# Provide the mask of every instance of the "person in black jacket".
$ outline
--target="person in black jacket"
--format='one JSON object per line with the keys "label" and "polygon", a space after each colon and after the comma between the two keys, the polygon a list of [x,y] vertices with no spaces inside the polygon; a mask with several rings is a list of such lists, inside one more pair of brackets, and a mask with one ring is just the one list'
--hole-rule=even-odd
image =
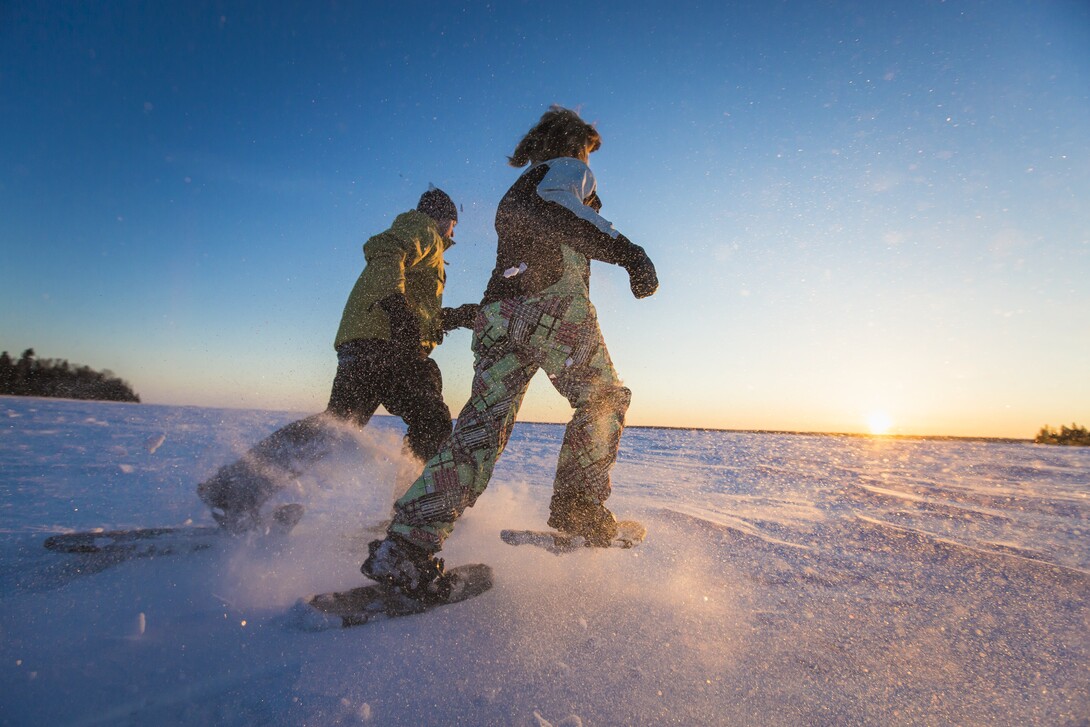
{"label": "person in black jacket", "polygon": [[452,586],[436,554],[462,512],[482,493],[507,442],[529,382],[538,369],[544,369],[556,388],[575,409],[561,447],[548,524],[561,531],[583,536],[593,545],[607,546],[617,531],[616,519],[604,504],[611,491],[610,477],[632,392],[623,386],[606,349],[588,290],[591,258],[621,266],[629,272],[631,290],[637,299],[652,295],[658,287],[656,270],[643,249],[623,236],[601,215],[594,176],[587,164],[589,155],[600,147],[600,134],[571,110],[553,106],[525,136],[509,159],[513,167],[529,166],[500,201],[496,216],[497,260],[483,298],[474,331],[475,374],[469,399],[459,416],[452,435],[395,506],[395,515],[385,539],[371,542],[362,573],[415,597],[441,595]]}

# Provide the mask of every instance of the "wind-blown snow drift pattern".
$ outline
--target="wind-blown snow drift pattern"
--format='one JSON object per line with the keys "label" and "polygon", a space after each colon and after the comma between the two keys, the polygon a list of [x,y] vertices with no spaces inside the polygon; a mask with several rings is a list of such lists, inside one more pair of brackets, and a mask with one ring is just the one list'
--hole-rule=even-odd
{"label": "wind-blown snow drift pattern", "polygon": [[294,415],[278,413],[0,397],[0,724],[566,725],[1085,724],[1090,711],[1090,451],[1007,442],[910,440],[633,429],[624,433],[610,506],[649,525],[648,540],[636,550],[593,550],[562,556],[500,543],[501,527],[542,527],[562,428],[519,424],[490,488],[459,524],[444,553],[448,563],[487,562],[495,568],[496,587],[472,601],[355,629],[305,633],[289,619],[298,596],[364,584],[357,565],[397,492],[416,473],[400,454],[401,422],[382,417],[281,495],[307,505],[307,514],[288,539],[280,543],[230,540],[206,551],[96,566],[81,556],[48,552],[41,544],[49,534],[83,529],[211,523],[195,494],[195,484]]}

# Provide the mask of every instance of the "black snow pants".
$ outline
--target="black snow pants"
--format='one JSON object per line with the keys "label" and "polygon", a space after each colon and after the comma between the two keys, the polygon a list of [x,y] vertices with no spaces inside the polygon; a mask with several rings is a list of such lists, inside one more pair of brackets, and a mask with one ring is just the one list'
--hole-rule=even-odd
{"label": "black snow pants", "polygon": [[409,357],[388,341],[367,339],[348,342],[338,348],[338,367],[326,411],[286,425],[256,444],[240,459],[219,469],[215,475],[198,486],[198,495],[209,507],[230,513],[237,518],[244,516],[256,521],[263,504],[308,467],[328,455],[336,435],[327,424],[332,418],[353,422],[362,429],[381,405],[407,424],[406,446],[415,457],[425,462],[433,457],[452,430],[451,414],[442,397],[442,377],[437,364],[429,358]]}
{"label": "black snow pants", "polygon": [[414,455],[424,463],[437,453],[440,446],[452,430],[451,412],[442,398],[442,376],[437,364],[431,358],[408,358],[391,341],[368,339],[347,342],[338,348],[338,367],[326,411],[340,418],[354,420],[360,427],[365,426],[380,404],[391,414],[402,418],[407,427],[407,445]]}

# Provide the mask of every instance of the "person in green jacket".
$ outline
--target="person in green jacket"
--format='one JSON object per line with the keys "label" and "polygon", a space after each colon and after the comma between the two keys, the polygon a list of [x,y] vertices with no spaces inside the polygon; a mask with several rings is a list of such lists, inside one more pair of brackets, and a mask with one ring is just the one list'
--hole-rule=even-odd
{"label": "person in green jacket", "polygon": [[430,354],[450,329],[472,326],[478,307],[475,303],[447,309],[441,305],[445,280],[445,252],[451,247],[458,216],[456,205],[444,191],[431,186],[421,197],[416,208],[398,215],[389,229],[368,239],[363,247],[366,264],[349,295],[334,342],[339,361],[326,411],[287,425],[260,442],[238,461],[223,467],[213,477],[197,486],[199,497],[211,508],[214,519],[231,532],[244,532],[263,524],[262,506],[306,467],[326,455],[331,447],[330,417],[364,427],[380,405],[407,424],[406,449],[421,462],[429,461],[452,430],[452,417],[442,397],[442,374]]}

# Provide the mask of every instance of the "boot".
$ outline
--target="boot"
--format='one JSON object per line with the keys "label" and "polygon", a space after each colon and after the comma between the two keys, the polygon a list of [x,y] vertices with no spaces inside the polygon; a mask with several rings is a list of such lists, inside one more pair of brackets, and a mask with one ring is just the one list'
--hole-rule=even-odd
{"label": "boot", "polygon": [[372,541],[369,545],[369,555],[361,567],[361,572],[377,582],[417,600],[442,599],[449,595],[450,589],[449,579],[445,576],[443,560],[434,557],[433,553],[416,545],[396,534],[388,534],[385,539]]}
{"label": "boot", "polygon": [[618,531],[616,518],[610,510],[600,503],[593,504],[583,501],[554,498],[551,507],[551,514],[548,520],[549,526],[563,533],[584,537],[590,545],[598,547],[610,547],[611,543]]}
{"label": "boot", "polygon": [[304,512],[304,505],[293,503],[278,506],[272,509],[267,517],[263,517],[258,511],[246,508],[238,509],[219,507],[211,507],[211,514],[216,523],[230,534],[236,536],[246,535],[250,533],[288,535],[302,517]]}
{"label": "boot", "polygon": [[210,513],[217,524],[232,535],[241,535],[258,529],[261,524],[260,517],[256,511],[247,509],[231,509],[220,507],[213,507]]}
{"label": "boot", "polygon": [[239,535],[255,529],[262,523],[259,512],[261,502],[260,495],[261,489],[257,473],[242,460],[233,464],[221,468],[214,477],[198,485],[197,492],[200,499],[210,508],[212,516],[216,523],[233,535]]}

